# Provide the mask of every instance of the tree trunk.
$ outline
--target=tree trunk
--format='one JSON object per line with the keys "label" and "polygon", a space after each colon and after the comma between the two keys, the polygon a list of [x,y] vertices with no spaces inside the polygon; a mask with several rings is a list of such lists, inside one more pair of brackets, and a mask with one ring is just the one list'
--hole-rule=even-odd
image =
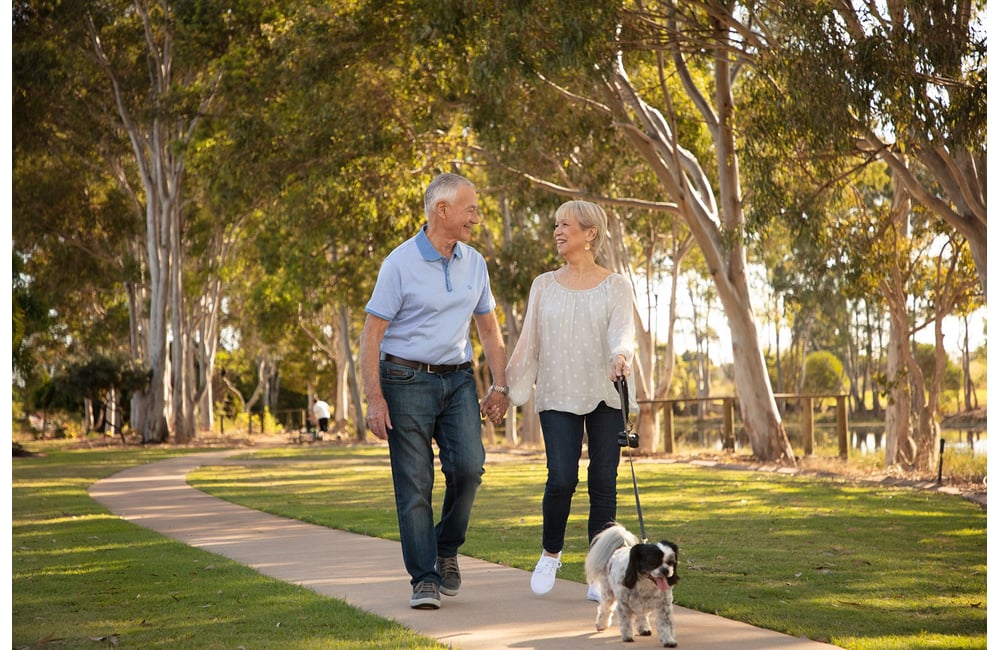
{"label": "tree trunk", "polygon": [[887,467],[903,462],[907,465],[912,461],[915,453],[915,446],[912,442],[912,429],[910,417],[910,384],[906,377],[904,357],[908,343],[908,330],[905,319],[900,323],[900,318],[890,311],[890,325],[889,344],[887,356],[887,376],[889,380],[888,392],[889,397],[885,411],[885,463]]}
{"label": "tree trunk", "polygon": [[[364,418],[364,410],[362,404],[361,389],[356,370],[356,366],[350,344],[351,339],[350,320],[350,308],[342,304],[339,309],[343,358],[346,371],[346,384],[353,404],[354,424],[357,441],[365,441],[367,430]],[[343,420],[347,420],[347,405],[345,399]]]}
{"label": "tree trunk", "polygon": [[[197,390],[195,401],[199,418],[197,424],[200,430],[211,431],[214,427],[214,395],[213,384],[215,355],[219,345],[218,326],[221,304],[222,282],[217,275],[206,285],[205,296],[195,304],[199,311],[195,319],[196,325],[188,326],[199,334],[196,345],[197,375]],[[217,259],[220,266],[228,256],[228,246],[224,240],[217,250]]]}
{"label": "tree trunk", "polygon": [[631,84],[621,59],[608,77],[606,98],[628,137],[656,174],[665,190],[677,201],[678,209],[702,252],[723,304],[732,334],[734,370],[742,417],[755,455],[761,460],[794,463],[795,459],[778,411],[760,347],[750,301],[742,234],[744,222],[732,120],[733,100],[731,94],[728,53],[721,52],[716,56],[714,107],[702,97],[686,72],[686,65],[678,51],[673,58],[690,96],[706,115],[716,145],[721,207],[717,206],[712,184],[694,156],[678,144],[674,125],[658,110],[647,104]]}
{"label": "tree trunk", "polygon": [[962,365],[963,381],[963,401],[965,410],[970,411],[978,406],[976,399],[975,387],[971,375],[971,355],[969,341],[969,329],[968,316],[964,314],[963,319]]}
{"label": "tree trunk", "polygon": [[[675,328],[678,317],[677,306],[677,294],[680,283],[680,278],[683,259],[687,256],[694,244],[693,238],[688,234],[681,238],[675,224],[673,228],[673,247],[670,257],[671,266],[670,273],[670,297],[668,303],[668,314],[667,339],[664,348],[664,363],[653,395],[654,399],[663,399],[668,395],[675,368]],[[657,352],[654,348],[653,353],[655,358]]]}
{"label": "tree trunk", "polygon": [[917,447],[913,437],[913,429],[910,416],[913,403],[913,384],[910,369],[917,365],[910,362],[910,329],[903,269],[909,264],[905,252],[910,248],[905,244],[909,239],[910,198],[901,183],[893,182],[893,203],[891,211],[892,226],[889,230],[896,256],[890,273],[881,283],[882,291],[889,311],[890,329],[887,359],[888,399],[886,417],[885,466],[900,465],[912,469],[917,458]]}
{"label": "tree trunk", "polygon": [[761,460],[794,463],[795,457],[784,429],[781,416],[767,377],[766,365],[757,336],[757,332],[751,313],[747,311],[740,314],[729,314],[729,322],[731,330],[735,383],[738,388],[740,412],[755,457]]}
{"label": "tree trunk", "polygon": [[183,170],[183,165],[168,152],[164,152],[160,164],[170,170],[173,176],[167,184],[174,192],[170,200],[165,202],[165,217],[169,224],[169,246],[165,255],[169,260],[170,288],[169,305],[172,340],[171,351],[173,373],[171,379],[171,392],[173,400],[173,431],[175,443],[186,444],[195,439],[196,431],[194,408],[193,342],[187,319],[185,300],[184,272],[183,216],[179,200]]}
{"label": "tree trunk", "polygon": [[[150,277],[148,324],[146,332],[146,365],[151,369],[151,381],[144,397],[141,438],[144,443],[164,443],[170,438],[167,420],[167,393],[169,382],[167,367],[167,325],[169,285],[169,261],[166,251],[166,242],[161,205],[151,197],[146,205],[147,255]],[[150,183],[146,193],[156,196],[156,188]],[[139,134],[135,134],[133,141],[141,141]]]}
{"label": "tree trunk", "polygon": [[85,433],[90,433],[94,427],[95,416],[94,415],[93,400],[89,398],[84,398],[83,402],[84,406],[84,429]]}
{"label": "tree trunk", "polygon": [[[184,226],[182,208],[182,182],[184,174],[183,145],[189,142],[214,95],[214,84],[210,83],[200,107],[188,119],[162,109],[171,106],[178,89],[174,85],[174,36],[169,18],[158,24],[147,3],[135,2],[132,7],[143,25],[145,62],[147,66],[149,85],[138,105],[129,104],[132,100],[103,44],[101,33],[89,16],[87,25],[97,62],[109,81],[120,121],[119,127],[129,139],[145,202],[146,260],[149,277],[148,307],[149,316],[145,334],[144,359],[151,373],[151,382],[137,403],[142,409],[136,420],[143,442],[165,442],[170,439],[171,427],[179,442],[189,441],[195,433],[190,332],[185,321],[183,275]],[[124,174],[114,174],[129,195],[136,196]],[[141,319],[134,318],[133,331]],[[133,305],[141,311],[141,300]],[[168,355],[168,335],[171,346]]]}

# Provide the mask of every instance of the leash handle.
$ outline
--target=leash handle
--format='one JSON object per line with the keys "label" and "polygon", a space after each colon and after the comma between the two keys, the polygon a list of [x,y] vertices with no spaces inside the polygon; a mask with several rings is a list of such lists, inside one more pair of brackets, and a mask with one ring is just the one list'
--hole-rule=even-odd
{"label": "leash handle", "polygon": [[[620,377],[614,382],[619,394],[623,421],[623,432],[627,439],[631,432],[631,425],[628,418],[629,407],[627,382],[624,377]],[[642,541],[645,544],[648,540],[646,533],[642,511],[640,503],[636,477],[632,457],[630,444],[625,445],[630,465],[638,519]]]}

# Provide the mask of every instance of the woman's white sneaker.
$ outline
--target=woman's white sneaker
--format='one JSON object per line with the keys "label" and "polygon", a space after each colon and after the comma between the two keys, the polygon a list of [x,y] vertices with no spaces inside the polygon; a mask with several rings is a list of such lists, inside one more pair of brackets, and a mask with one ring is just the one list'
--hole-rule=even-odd
{"label": "woman's white sneaker", "polygon": [[592,584],[588,585],[587,600],[596,602],[600,602],[601,598],[600,589],[597,585]]}
{"label": "woman's white sneaker", "polygon": [[557,570],[561,567],[560,557],[551,557],[543,553],[538,561],[531,577],[530,585],[533,592],[537,595],[543,595],[549,592],[554,586],[556,574]]}

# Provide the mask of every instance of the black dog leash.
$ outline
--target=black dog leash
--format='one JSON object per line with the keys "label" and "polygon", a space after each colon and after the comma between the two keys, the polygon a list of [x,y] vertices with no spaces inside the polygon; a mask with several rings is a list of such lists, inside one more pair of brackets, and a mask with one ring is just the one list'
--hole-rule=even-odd
{"label": "black dog leash", "polygon": [[647,538],[640,502],[631,450],[638,447],[638,434],[634,433],[628,416],[629,412],[628,387],[625,377],[620,377],[614,382],[619,394],[623,421],[623,429],[618,438],[618,444],[626,448],[631,470],[633,486],[642,542],[646,544]]}

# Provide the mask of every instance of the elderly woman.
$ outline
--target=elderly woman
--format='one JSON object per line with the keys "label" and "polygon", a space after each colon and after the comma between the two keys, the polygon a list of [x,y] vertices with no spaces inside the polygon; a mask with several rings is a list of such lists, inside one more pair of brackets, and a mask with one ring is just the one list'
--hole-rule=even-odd
{"label": "elderly woman", "polygon": [[[572,498],[578,483],[579,464],[586,431],[588,455],[587,483],[589,499],[588,542],[616,517],[618,467],[620,459],[621,399],[613,381],[628,377],[636,343],[631,282],[598,263],[607,238],[607,217],[601,206],[585,201],[568,201],[556,210],[554,236],[556,248],[566,265],[536,277],[530,291],[524,326],[506,369],[510,401],[517,406],[528,401],[533,387],[546,450],[547,476],[543,498],[542,552],[531,578],[531,590],[540,596],[552,590],[561,556]],[[588,589],[588,598],[598,600],[594,585]]]}

